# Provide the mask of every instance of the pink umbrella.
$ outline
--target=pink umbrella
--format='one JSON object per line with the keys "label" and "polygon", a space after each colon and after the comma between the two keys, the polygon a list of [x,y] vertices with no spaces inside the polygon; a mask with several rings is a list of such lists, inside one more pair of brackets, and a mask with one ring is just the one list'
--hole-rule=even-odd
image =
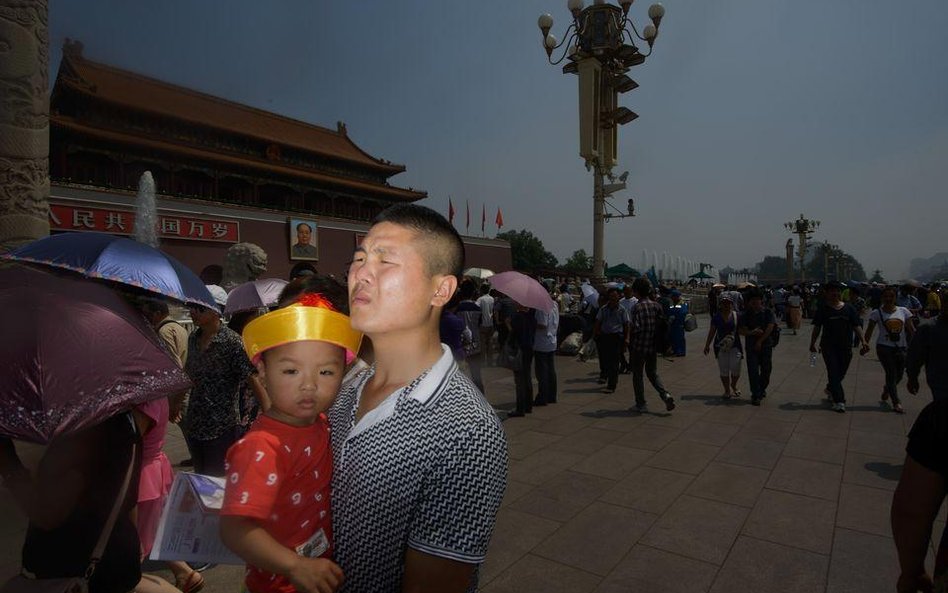
{"label": "pink umbrella", "polygon": [[537,281],[524,274],[514,271],[508,271],[493,275],[489,280],[492,287],[505,294],[518,303],[524,306],[548,312],[552,310],[555,305],[547,290]]}
{"label": "pink umbrella", "polygon": [[244,283],[232,289],[228,296],[224,312],[229,315],[236,312],[256,309],[276,305],[280,294],[288,282],[284,280],[275,278],[259,279]]}
{"label": "pink umbrella", "polygon": [[162,345],[158,336],[140,313],[104,284],[21,266],[0,268],[0,325],[4,331],[0,347],[0,435],[46,444],[56,436],[84,429],[143,402],[180,393],[190,388],[191,382]]}

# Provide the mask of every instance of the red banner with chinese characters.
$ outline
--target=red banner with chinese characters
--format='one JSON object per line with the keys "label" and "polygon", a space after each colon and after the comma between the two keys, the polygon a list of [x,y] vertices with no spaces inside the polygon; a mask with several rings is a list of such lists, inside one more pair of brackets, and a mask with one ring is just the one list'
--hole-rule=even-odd
{"label": "red banner with chinese characters", "polygon": [[[135,212],[130,211],[50,203],[49,218],[51,230],[80,231],[95,231],[123,235],[131,235],[134,231]],[[239,242],[239,221],[198,218],[187,216],[169,215],[158,213],[158,237],[165,238],[234,243]]]}

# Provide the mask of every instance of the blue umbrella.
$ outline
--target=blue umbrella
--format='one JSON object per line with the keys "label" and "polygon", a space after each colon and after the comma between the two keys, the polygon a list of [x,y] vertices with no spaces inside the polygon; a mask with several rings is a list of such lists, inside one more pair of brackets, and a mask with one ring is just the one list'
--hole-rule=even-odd
{"label": "blue umbrella", "polygon": [[182,302],[202,305],[214,309],[219,309],[212,296],[198,276],[178,260],[148,245],[126,238],[98,232],[77,232],[54,235],[32,242],[4,255],[3,259],[8,259],[70,270],[91,278],[111,281],[168,297]]}

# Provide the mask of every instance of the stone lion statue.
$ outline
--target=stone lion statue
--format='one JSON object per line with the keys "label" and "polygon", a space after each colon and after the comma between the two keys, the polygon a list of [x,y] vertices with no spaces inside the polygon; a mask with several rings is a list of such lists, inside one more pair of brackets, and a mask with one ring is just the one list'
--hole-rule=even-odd
{"label": "stone lion statue", "polygon": [[258,278],[267,270],[267,254],[261,247],[252,243],[237,243],[229,248],[225,256],[223,267],[223,277],[221,285],[225,290],[229,291],[241,284]]}

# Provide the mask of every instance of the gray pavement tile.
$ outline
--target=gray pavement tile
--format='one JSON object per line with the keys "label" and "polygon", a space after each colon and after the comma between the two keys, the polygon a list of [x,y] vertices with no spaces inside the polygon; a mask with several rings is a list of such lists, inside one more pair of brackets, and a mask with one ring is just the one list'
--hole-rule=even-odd
{"label": "gray pavement tile", "polygon": [[570,436],[587,427],[593,423],[594,419],[581,416],[574,412],[570,414],[556,417],[536,429],[539,431],[564,436]]}
{"label": "gray pavement tile", "polygon": [[623,433],[589,426],[578,431],[556,442],[549,447],[552,450],[564,451],[573,453],[577,453],[586,455],[594,453],[620,438]]}
{"label": "gray pavement tile", "polygon": [[754,417],[747,421],[743,426],[738,434],[745,437],[776,441],[777,442],[786,443],[792,435],[795,425],[794,423],[784,422],[770,418],[758,417]]}
{"label": "gray pavement tile", "polygon": [[836,520],[836,526],[858,531],[870,533],[891,538],[890,513],[893,491],[852,484],[842,483]]}
{"label": "gray pavement tile", "polygon": [[656,514],[664,513],[693,480],[693,476],[677,472],[642,466],[632,472],[600,497],[601,501]]}
{"label": "gray pavement tile", "polygon": [[785,456],[843,465],[845,458],[847,440],[844,436],[838,437],[833,437],[801,432],[797,429],[791,437],[783,451]]}
{"label": "gray pavement tile", "polygon": [[533,488],[509,507],[513,509],[561,522],[567,521],[580,512],[617,483],[613,480],[572,471],[563,471],[541,485]]}
{"label": "gray pavement tile", "polygon": [[528,430],[512,435],[508,436],[508,454],[511,459],[523,459],[540,450],[548,448],[550,445],[560,440],[563,436],[532,430]]}
{"label": "gray pavement tile", "polygon": [[543,427],[548,426],[555,419],[567,416],[575,416],[582,406],[577,403],[572,402],[568,402],[564,399],[562,400],[558,398],[557,404],[550,404],[542,406],[533,406],[532,411],[532,417],[544,421]]}
{"label": "gray pavement tile", "polygon": [[639,449],[658,451],[662,449],[680,435],[680,431],[678,430],[654,426],[643,425],[634,428],[615,442],[616,445]]}
{"label": "gray pavement tile", "polygon": [[709,422],[703,419],[686,428],[679,437],[680,440],[719,446],[725,445],[740,429],[738,425]]}
{"label": "gray pavement tile", "polygon": [[501,505],[501,507],[509,506],[518,500],[528,492],[532,490],[535,486],[535,485],[522,482],[512,479],[508,479],[507,485]]}
{"label": "gray pavement tile", "polygon": [[581,472],[615,480],[623,479],[631,472],[655,455],[655,452],[648,450],[628,448],[611,444],[590,455],[570,468],[574,471]]}
{"label": "gray pavement tile", "polygon": [[624,433],[636,431],[645,424],[647,418],[630,410],[631,404],[622,405],[614,402],[610,402],[602,406],[582,412],[581,415],[593,419],[590,427]]}
{"label": "gray pavement tile", "polygon": [[534,548],[533,553],[557,562],[603,576],[607,575],[656,520],[657,516],[621,506],[595,502],[560,528],[543,542]]}
{"label": "gray pavement tile", "polygon": [[742,591],[757,593],[824,593],[829,557],[745,536],[740,536],[714,582],[711,593],[732,593]]}
{"label": "gray pavement tile", "polygon": [[846,457],[843,476],[843,482],[892,490],[897,486],[904,461],[904,457],[886,457],[849,452]]}
{"label": "gray pavement tile", "polygon": [[691,406],[693,409],[676,401],[679,404],[673,412],[666,412],[664,404],[656,397],[653,401],[647,398],[648,406],[650,411],[646,416],[647,418],[646,425],[651,426],[658,426],[667,428],[684,429],[690,426],[702,418],[706,411],[703,406]]}
{"label": "gray pavement tile", "polygon": [[888,457],[898,457],[904,453],[907,440],[905,434],[896,434],[867,432],[854,428],[850,430],[847,447],[848,451],[872,455]]}
{"label": "gray pavement tile", "polygon": [[755,410],[745,402],[746,398],[742,398],[742,400],[734,400],[718,405],[709,405],[710,410],[702,417],[702,421],[729,424],[742,425],[748,421],[754,414]]}
{"label": "gray pavement tile", "polygon": [[480,584],[484,585],[521,558],[560,527],[561,523],[507,508],[499,511],[487,557],[480,569]]}
{"label": "gray pavement tile", "polygon": [[480,588],[483,593],[523,593],[527,592],[562,593],[581,593],[593,591],[601,580],[600,576],[531,554],[527,554]]}
{"label": "gray pavement tile", "polygon": [[513,459],[509,460],[508,478],[535,485],[540,485],[559,473],[582,460],[584,456],[579,454],[548,450],[541,450],[521,460]]}
{"label": "gray pavement tile", "polygon": [[[532,431],[544,424],[543,420],[533,418],[531,414],[525,417],[513,418],[509,418],[503,422],[503,427],[508,439],[513,436],[526,431]],[[511,405],[510,410],[515,409]]]}
{"label": "gray pavement tile", "polygon": [[890,413],[885,413],[876,411],[870,412],[854,414],[851,424],[851,429],[878,434],[883,433],[901,436],[906,434],[901,415]]}
{"label": "gray pavement tile", "polygon": [[779,442],[737,435],[718,453],[715,460],[734,464],[760,468],[769,470],[776,466],[777,462],[780,457],[785,445]]}
{"label": "gray pavement tile", "polygon": [[708,591],[718,570],[717,566],[640,544],[636,544],[598,587],[595,593],[627,593],[632,590],[650,593],[692,593]]}
{"label": "gray pavement tile", "polygon": [[[931,550],[932,554],[936,553],[942,536],[946,528],[946,522],[943,520],[936,520],[933,525],[931,540]],[[933,564],[929,564],[930,567]]]}
{"label": "gray pavement tile", "polygon": [[834,437],[846,437],[854,414],[840,414],[820,409],[822,410],[815,410],[803,416],[797,424],[795,432],[806,434],[814,434],[819,436]]}
{"label": "gray pavement tile", "polygon": [[826,593],[853,593],[869,591],[893,591],[899,575],[899,565],[895,547],[891,538],[842,529],[837,529],[835,535]]}
{"label": "gray pavement tile", "polygon": [[794,458],[783,456],[774,469],[765,487],[790,492],[835,501],[838,495],[843,468],[837,465],[814,461]]}
{"label": "gray pavement tile", "polygon": [[699,560],[719,565],[723,563],[749,512],[749,509],[686,495],[682,495],[674,503],[649,530],[641,540],[643,544]]}
{"label": "gray pavement tile", "polygon": [[754,506],[759,494],[769,477],[769,472],[762,469],[716,462],[711,462],[689,487],[686,492],[690,495],[748,507]]}
{"label": "gray pavement tile", "polygon": [[645,463],[652,467],[697,475],[702,472],[711,460],[717,455],[721,448],[716,446],[682,441],[673,441]]}
{"label": "gray pavement tile", "polygon": [[764,489],[759,496],[755,506],[742,529],[742,534],[759,539],[794,547],[822,554],[830,554],[832,546],[836,508],[836,502],[776,490]]}

